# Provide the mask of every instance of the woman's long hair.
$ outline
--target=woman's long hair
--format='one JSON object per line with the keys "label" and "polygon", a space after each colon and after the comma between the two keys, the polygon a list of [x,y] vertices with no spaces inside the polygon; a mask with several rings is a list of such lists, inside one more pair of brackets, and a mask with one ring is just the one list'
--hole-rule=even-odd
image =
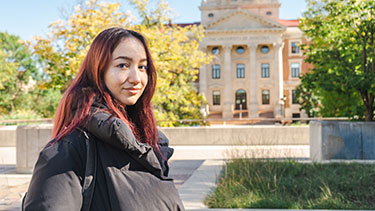
{"label": "woman's long hair", "polygon": [[[153,147],[157,146],[157,135],[156,122],[152,110],[151,99],[154,93],[156,85],[156,70],[145,39],[142,35],[134,31],[121,28],[110,28],[101,32],[94,40],[86,56],[76,77],[69,88],[68,88],[58,106],[54,121],[52,136],[57,141],[62,137],[70,132],[75,128],[84,124],[88,121],[92,112],[91,105],[98,100],[109,108],[105,110],[126,123],[132,130],[136,138],[143,143],[147,143]],[[134,38],[139,40],[143,45],[146,51],[148,70],[147,68],[148,82],[143,93],[136,103],[131,106],[122,106],[110,93],[104,82],[104,74],[111,61],[111,55],[122,39]]]}

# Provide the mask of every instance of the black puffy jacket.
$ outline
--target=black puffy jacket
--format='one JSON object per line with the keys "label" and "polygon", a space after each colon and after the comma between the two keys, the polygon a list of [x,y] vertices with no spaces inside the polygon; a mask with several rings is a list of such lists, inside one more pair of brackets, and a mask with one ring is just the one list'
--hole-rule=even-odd
{"label": "black puffy jacket", "polygon": [[[96,141],[97,169],[94,191],[90,210],[107,211],[174,211],[185,210],[172,179],[168,178],[168,165],[166,159],[170,158],[173,152],[168,146],[168,140],[159,130],[160,151],[152,149],[149,145],[138,142],[127,125],[117,118],[112,117],[107,113],[101,112],[95,114],[89,122],[84,130],[88,131],[89,141]],[[85,137],[83,131],[77,128],[53,144],[49,144],[41,151],[35,167],[27,194],[24,199],[24,207],[26,211],[32,210],[39,211],[49,210],[58,211],[69,211],[80,210],[82,205],[82,188],[85,171],[86,154]]]}

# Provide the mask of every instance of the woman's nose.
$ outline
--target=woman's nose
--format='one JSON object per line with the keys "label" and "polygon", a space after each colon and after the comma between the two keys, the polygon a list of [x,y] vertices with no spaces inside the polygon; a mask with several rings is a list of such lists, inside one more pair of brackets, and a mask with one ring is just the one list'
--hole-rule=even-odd
{"label": "woman's nose", "polygon": [[129,83],[136,84],[140,83],[141,79],[140,78],[140,70],[139,72],[138,67],[132,67],[129,73],[128,79]]}

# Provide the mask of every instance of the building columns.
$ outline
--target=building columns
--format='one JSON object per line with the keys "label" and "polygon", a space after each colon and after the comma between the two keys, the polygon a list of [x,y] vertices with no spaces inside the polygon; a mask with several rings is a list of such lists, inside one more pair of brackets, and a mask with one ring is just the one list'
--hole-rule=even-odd
{"label": "building columns", "polygon": [[225,88],[224,93],[224,99],[223,112],[222,117],[225,118],[233,118],[233,107],[232,86],[232,80],[231,59],[231,55],[232,45],[225,45],[223,46],[224,54],[224,60],[223,71],[222,77],[224,77]]}
{"label": "building columns", "polygon": [[258,105],[257,96],[258,92],[257,81],[257,77],[258,73],[256,63],[256,52],[258,44],[254,43],[248,44],[248,46],[250,50],[250,96],[249,113],[249,117],[259,117],[258,110]]}
{"label": "building columns", "polygon": [[[206,100],[209,96],[207,92],[207,85],[208,77],[207,79],[208,72],[207,72],[209,69],[207,64],[203,64],[200,69],[199,72],[199,93],[206,97]],[[207,117],[207,116],[209,112],[207,108],[208,106],[204,104],[202,104],[200,110],[204,118]],[[206,53],[207,49],[207,47],[205,46],[200,46],[200,50]]]}
{"label": "building columns", "polygon": [[274,110],[274,117],[277,118],[282,118],[282,113],[283,113],[282,109],[284,109],[283,90],[283,63],[282,65],[283,59],[282,52],[284,44],[283,42],[279,43],[274,43],[275,55],[275,77],[275,98],[273,99],[276,99]]}

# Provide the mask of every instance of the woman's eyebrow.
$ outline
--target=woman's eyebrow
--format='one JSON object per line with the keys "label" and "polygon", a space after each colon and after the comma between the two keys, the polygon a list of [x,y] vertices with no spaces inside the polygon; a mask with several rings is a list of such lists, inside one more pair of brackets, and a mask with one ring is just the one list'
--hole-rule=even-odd
{"label": "woman's eyebrow", "polygon": [[[129,57],[125,56],[119,56],[114,59],[115,60],[122,59],[130,61],[133,61],[133,59]],[[139,61],[141,62],[147,62],[147,58],[144,58]]]}
{"label": "woman's eyebrow", "polygon": [[114,59],[115,60],[122,59],[132,61],[133,59],[129,57],[125,56],[119,56]]}

